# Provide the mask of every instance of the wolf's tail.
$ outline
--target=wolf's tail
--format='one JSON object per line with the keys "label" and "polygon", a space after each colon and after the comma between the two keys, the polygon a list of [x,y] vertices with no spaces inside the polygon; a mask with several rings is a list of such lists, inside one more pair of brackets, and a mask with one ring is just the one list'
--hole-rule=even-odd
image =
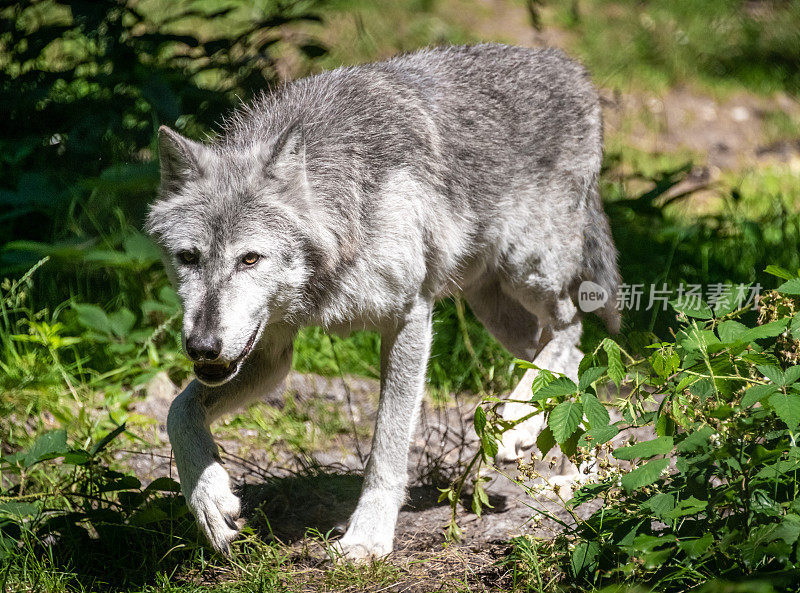
{"label": "wolf's tail", "polygon": [[602,203],[596,183],[592,183],[589,191],[587,207],[587,222],[584,233],[583,248],[583,279],[594,282],[603,288],[608,296],[606,303],[595,312],[602,318],[606,326],[611,333],[619,333],[621,319],[617,304],[618,294],[621,278],[617,263],[617,251],[614,245],[608,220],[603,209]]}

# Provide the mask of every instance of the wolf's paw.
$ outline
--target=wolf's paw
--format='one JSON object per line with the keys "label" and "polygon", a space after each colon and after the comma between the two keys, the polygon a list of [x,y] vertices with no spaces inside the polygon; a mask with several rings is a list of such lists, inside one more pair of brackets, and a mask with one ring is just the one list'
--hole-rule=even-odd
{"label": "wolf's paw", "polygon": [[[546,426],[545,414],[539,414],[520,423],[502,435],[502,439],[498,446],[498,452],[495,458],[501,462],[514,462],[523,456],[524,452],[535,446],[537,437]],[[510,403],[505,405],[501,415],[506,421],[515,421],[529,413],[532,409],[529,405]]]}
{"label": "wolf's paw", "polygon": [[507,431],[502,435],[502,439],[498,446],[498,450],[495,459],[501,462],[514,462],[523,456],[524,452],[532,448],[535,444],[537,435],[532,433],[527,430],[519,428],[514,428]]}
{"label": "wolf's paw", "polygon": [[237,520],[240,513],[240,500],[231,491],[229,477],[221,465],[215,463],[204,469],[191,493],[186,497],[189,505],[196,518],[201,529],[216,550],[223,553],[228,553],[230,544],[238,534]]}
{"label": "wolf's paw", "polygon": [[395,496],[391,493],[376,491],[363,493],[358,506],[351,517],[346,533],[337,543],[337,550],[342,559],[361,562],[386,556],[392,551],[396,518],[396,510],[393,510]]}
{"label": "wolf's paw", "polygon": [[392,533],[387,538],[384,534],[372,533],[360,534],[354,533],[349,530],[337,543],[337,550],[341,557],[345,560],[357,562],[366,562],[386,556],[392,551]]}

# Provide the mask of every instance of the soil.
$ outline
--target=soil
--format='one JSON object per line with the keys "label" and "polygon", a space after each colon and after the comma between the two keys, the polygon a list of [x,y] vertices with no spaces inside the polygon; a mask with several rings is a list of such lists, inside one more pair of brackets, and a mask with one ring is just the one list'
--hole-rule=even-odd
{"label": "soil", "polygon": [[[370,439],[353,435],[370,434],[377,410],[379,382],[355,376],[329,378],[311,374],[290,373],[283,391],[267,403],[280,408],[288,396],[300,406],[316,401],[341,406],[354,429],[339,434],[316,450],[299,453],[281,441],[266,447],[254,438],[256,431],[237,429],[242,438],[234,438],[224,418],[217,432],[223,460],[243,501],[243,515],[263,540],[276,540],[307,551],[307,532],[340,535],[358,500]],[[450,520],[450,506],[438,502],[441,487],[447,487],[477,451],[477,439],[471,422],[478,399],[475,395],[455,395],[443,404],[435,404],[426,397],[412,445],[409,462],[410,482],[407,501],[399,515],[392,564],[436,556],[450,570],[463,570],[464,553],[468,555],[472,567],[482,555],[497,561],[497,555],[508,548],[508,539],[527,534],[550,539],[561,528],[541,512],[567,523],[573,521],[552,488],[533,499],[521,484],[529,487],[542,480],[522,480],[514,464],[501,465],[484,473],[490,480],[486,487],[491,506],[479,517],[470,510],[471,488],[466,486],[457,520],[463,535],[461,543],[446,545],[444,532]],[[165,420],[170,403],[179,390],[165,375],[158,375],[132,407],[135,413],[152,420],[152,424],[139,422],[133,430],[148,444],[140,450],[121,451],[118,456],[145,484],[159,476],[177,477],[167,440]],[[553,481],[575,469],[566,459],[549,455],[546,461],[536,460],[535,469]],[[578,508],[578,516],[584,516],[596,509],[589,504]],[[570,496],[568,483],[557,490],[565,500]],[[322,559],[326,554],[319,549],[312,558]]]}

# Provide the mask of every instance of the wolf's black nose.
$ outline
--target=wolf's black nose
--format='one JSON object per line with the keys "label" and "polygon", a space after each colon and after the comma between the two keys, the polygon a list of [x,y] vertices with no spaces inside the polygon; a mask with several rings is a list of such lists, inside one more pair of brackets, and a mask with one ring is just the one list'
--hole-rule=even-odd
{"label": "wolf's black nose", "polygon": [[195,335],[188,336],[186,343],[186,348],[188,356],[195,361],[213,361],[217,359],[221,352],[221,339],[212,335]]}

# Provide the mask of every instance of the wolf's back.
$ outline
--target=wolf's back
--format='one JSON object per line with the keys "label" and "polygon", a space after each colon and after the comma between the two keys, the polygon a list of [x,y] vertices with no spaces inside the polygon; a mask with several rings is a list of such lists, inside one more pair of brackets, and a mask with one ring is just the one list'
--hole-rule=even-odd
{"label": "wolf's back", "polygon": [[[492,44],[437,48],[395,57],[386,61],[330,71],[285,85],[243,109],[227,123],[226,142],[246,145],[258,139],[278,137],[283,130],[301,121],[310,178],[321,204],[338,223],[333,230],[344,245],[365,234],[379,217],[368,215],[376,207],[370,196],[391,171],[408,170],[443,200],[430,208],[431,220],[447,211],[458,221],[460,232],[471,237],[460,260],[492,251],[498,232],[485,232],[514,226],[521,234],[513,240],[534,242],[537,234],[549,238],[536,247],[562,255],[565,286],[578,278],[594,281],[608,291],[609,303],[599,313],[613,332],[620,326],[615,304],[619,280],[614,246],[596,187],[602,156],[602,121],[598,97],[585,69],[557,49],[536,50]],[[431,241],[429,249],[435,252],[441,245]]]}

